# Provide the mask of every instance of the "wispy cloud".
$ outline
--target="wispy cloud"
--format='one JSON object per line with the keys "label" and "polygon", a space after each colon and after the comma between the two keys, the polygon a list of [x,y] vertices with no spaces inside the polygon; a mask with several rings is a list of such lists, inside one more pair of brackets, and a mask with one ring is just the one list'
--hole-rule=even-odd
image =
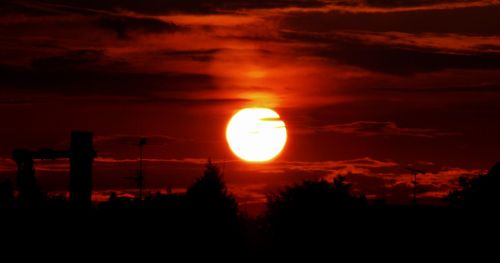
{"label": "wispy cloud", "polygon": [[288,12],[319,12],[324,13],[336,11],[338,12],[353,13],[384,13],[407,12],[421,11],[444,10],[457,9],[492,6],[500,4],[500,1],[496,0],[483,0],[461,1],[441,1],[437,0],[425,1],[398,1],[352,0],[348,1],[338,0],[333,0],[329,1],[325,1],[325,6],[312,7],[306,8],[292,6],[273,9]]}
{"label": "wispy cloud", "polygon": [[356,122],[341,124],[332,124],[323,126],[314,130],[317,132],[331,132],[345,134],[351,134],[361,136],[405,136],[416,137],[431,138],[439,136],[444,136],[459,135],[459,133],[445,132],[434,129],[426,128],[413,128],[401,127],[396,124],[397,123],[391,122],[363,121],[356,121]]}
{"label": "wispy cloud", "polygon": [[479,53],[496,53],[500,52],[500,37],[496,36],[485,36],[454,34],[447,34],[425,33],[415,34],[404,32],[377,32],[355,31],[346,31],[342,32],[335,32],[334,35],[339,37],[377,44],[396,46],[407,48],[416,48],[432,50],[439,52],[472,54]]}
{"label": "wispy cloud", "polygon": [[[191,164],[195,164],[199,165],[208,163],[206,158],[191,158],[169,159],[158,159],[147,158],[143,159],[144,162],[157,163],[170,163]],[[139,160],[135,159],[119,159],[107,157],[97,157],[95,160],[96,163],[101,164],[110,164],[131,163],[135,163]]]}
{"label": "wispy cloud", "polygon": [[[368,157],[358,159],[316,162],[278,162],[265,169],[258,169],[259,172],[276,174],[277,173],[283,173],[289,176],[290,182],[297,181],[292,179],[300,178],[298,181],[305,179],[311,179],[331,181],[338,176],[345,176],[349,182],[353,185],[355,191],[366,195],[372,198],[386,198],[390,202],[394,202],[398,203],[410,201],[413,190],[413,175],[405,169],[406,165],[395,161],[387,160],[378,160]],[[431,162],[425,161],[419,161],[418,163],[426,169],[429,168],[429,172],[418,175],[418,191],[421,198],[431,198],[438,199],[447,195],[450,190],[457,186],[459,177],[463,176],[472,177],[484,174],[487,170],[477,169],[469,169],[454,167],[440,167]]]}
{"label": "wispy cloud", "polygon": [[[460,177],[475,177],[486,173],[488,170],[480,169],[467,169],[455,167],[444,167],[437,170],[417,175],[417,190],[420,197],[428,197],[441,198],[446,196],[450,191],[458,186],[458,181]],[[414,175],[410,173],[402,173],[400,174],[390,176],[391,180],[386,186],[389,191],[394,188],[400,188],[404,186],[409,188],[413,188],[413,181]]]}
{"label": "wispy cloud", "polygon": [[158,135],[132,135],[120,134],[118,135],[102,136],[98,136],[93,140],[97,144],[111,144],[134,145],[138,145],[143,138],[147,138],[147,144],[158,145],[165,145],[171,142],[176,141],[181,141],[186,139],[182,139],[170,136]]}

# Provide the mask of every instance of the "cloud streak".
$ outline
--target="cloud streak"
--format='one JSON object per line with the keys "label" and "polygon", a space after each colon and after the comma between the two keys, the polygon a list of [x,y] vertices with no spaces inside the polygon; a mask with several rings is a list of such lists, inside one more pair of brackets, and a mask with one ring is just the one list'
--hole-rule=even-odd
{"label": "cloud streak", "polygon": [[[499,39],[495,37],[491,38],[443,37],[428,37],[421,35],[424,40],[418,40],[416,35],[409,36],[402,33],[369,34],[365,32],[335,33],[329,34],[298,31],[286,31],[282,31],[282,37],[288,41],[311,43],[311,46],[300,49],[307,54],[329,60],[333,63],[347,64],[375,72],[379,72],[394,75],[410,75],[418,73],[433,72],[449,69],[500,69],[500,53],[493,49],[480,48],[485,44],[500,43]],[[456,41],[466,41],[463,45],[448,44],[439,42],[446,42],[450,43]]]}
{"label": "cloud streak", "polygon": [[370,14],[377,13],[387,14],[388,13],[395,13],[414,12],[431,11],[450,10],[459,9],[474,8],[489,7],[499,5],[500,1],[496,0],[465,0],[461,1],[445,0],[431,0],[427,1],[415,0],[405,1],[355,0],[348,1],[338,0],[333,0],[331,1],[326,1],[324,6],[304,8],[302,7],[285,7],[277,9],[284,12],[301,13],[306,13],[310,12],[315,13],[328,13],[332,12],[353,13],[355,14],[360,13]]}
{"label": "cloud streak", "polygon": [[443,132],[434,129],[424,128],[411,128],[399,127],[396,123],[392,122],[361,121],[349,123],[343,124],[334,124],[323,126],[316,131],[323,132],[331,132],[345,134],[352,134],[360,136],[405,136],[429,138],[433,138],[439,136],[444,136],[457,135],[457,133]]}
{"label": "cloud streak", "polygon": [[113,16],[101,16],[99,19],[99,25],[104,28],[110,29],[114,31],[119,39],[125,40],[131,38],[130,33],[139,31],[143,33],[156,33],[177,32],[185,29],[171,22],[167,22],[160,19],[151,18],[147,17],[127,16],[123,15],[119,16],[117,14]]}

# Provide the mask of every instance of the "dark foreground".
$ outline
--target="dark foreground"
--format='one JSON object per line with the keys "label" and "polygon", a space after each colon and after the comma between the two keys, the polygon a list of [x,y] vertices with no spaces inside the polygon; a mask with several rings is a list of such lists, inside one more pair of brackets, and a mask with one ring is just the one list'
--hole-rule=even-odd
{"label": "dark foreground", "polygon": [[397,206],[368,200],[362,195],[354,195],[344,177],[338,177],[333,182],[319,181],[308,181],[285,188],[268,199],[266,212],[258,218],[251,218],[240,212],[234,198],[227,190],[216,166],[208,162],[205,173],[183,194],[172,194],[151,196],[143,200],[122,199],[112,195],[108,202],[86,209],[77,209],[65,200],[43,199],[25,199],[9,197],[3,201],[3,207],[0,211],[0,228],[3,252],[16,251],[16,256],[69,255],[65,260],[98,259],[108,256],[117,261],[117,257],[128,259],[140,257],[142,261],[152,257],[156,261],[168,261],[174,254],[185,258],[200,257],[237,262],[249,260],[278,259],[287,259],[305,255],[310,259],[318,257],[329,259],[348,258],[352,260],[366,257],[379,260],[391,258],[401,261],[421,259],[436,260],[438,255],[449,261],[451,257],[472,256],[475,262],[487,256],[495,261],[499,243],[499,195],[500,165],[496,165],[489,173],[472,180],[461,182],[462,187],[450,193],[447,206],[425,206],[415,205]]}
{"label": "dark foreground", "polygon": [[394,207],[373,211],[342,211],[321,215],[304,215],[279,223],[282,225],[271,225],[263,219],[238,218],[237,224],[213,217],[163,213],[156,211],[125,211],[80,213],[44,212],[16,213],[9,216],[2,215],[2,239],[10,241],[3,247],[22,247],[29,251],[39,249],[47,251],[60,250],[77,255],[117,255],[121,257],[182,255],[186,257],[238,255],[248,259],[264,256],[289,257],[304,255],[318,256],[323,255],[340,255],[356,258],[360,256],[380,257],[388,252],[391,256],[394,251],[410,253],[406,256],[417,257],[434,253],[452,255],[494,251],[498,250],[499,217],[493,213],[482,211],[472,211],[450,210],[442,208],[398,208]]}

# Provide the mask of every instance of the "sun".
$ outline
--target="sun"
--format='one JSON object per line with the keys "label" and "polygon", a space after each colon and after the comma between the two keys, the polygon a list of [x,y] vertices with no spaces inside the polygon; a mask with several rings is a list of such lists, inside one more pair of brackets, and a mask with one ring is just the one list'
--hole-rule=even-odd
{"label": "sun", "polygon": [[279,114],[272,110],[267,108],[246,108],[239,111],[232,117],[227,126],[226,131],[226,138],[230,148],[238,157],[246,161],[253,162],[263,162],[271,160],[279,154],[283,149],[287,140],[287,131],[284,123],[280,118]]}

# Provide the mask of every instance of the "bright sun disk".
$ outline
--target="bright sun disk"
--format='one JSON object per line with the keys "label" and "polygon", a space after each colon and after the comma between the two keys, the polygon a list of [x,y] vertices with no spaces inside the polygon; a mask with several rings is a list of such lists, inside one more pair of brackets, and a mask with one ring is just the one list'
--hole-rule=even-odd
{"label": "bright sun disk", "polygon": [[238,157],[246,161],[253,162],[262,162],[271,160],[279,154],[285,146],[287,139],[287,131],[284,123],[276,112],[267,108],[246,108],[239,111],[232,117],[227,126],[226,133],[226,138],[231,149]]}

